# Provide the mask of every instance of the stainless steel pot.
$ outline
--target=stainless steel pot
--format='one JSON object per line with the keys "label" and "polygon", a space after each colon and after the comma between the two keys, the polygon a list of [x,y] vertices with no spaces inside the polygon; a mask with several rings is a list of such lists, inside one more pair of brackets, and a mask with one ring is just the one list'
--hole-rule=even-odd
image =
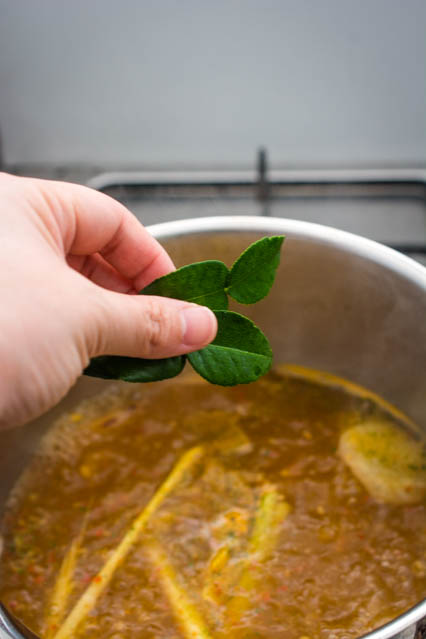
{"label": "stainless steel pot", "polygon": [[[262,302],[245,310],[263,329],[270,338],[277,362],[289,362],[328,371],[356,382],[379,394],[403,411],[426,432],[426,269],[406,257],[372,241],[331,228],[292,220],[256,217],[216,217],[166,223],[150,227],[150,231],[165,245],[177,265],[209,258],[219,258],[230,264],[249,243],[264,235],[284,233],[287,237],[277,280],[270,295]],[[11,486],[27,462],[37,442],[57,414],[71,408],[77,401],[100,390],[105,382],[83,377],[60,405],[42,418],[22,428],[0,434],[0,513]],[[426,599],[399,618],[367,635],[369,639],[426,639]],[[21,639],[22,633],[0,612],[0,639]]]}

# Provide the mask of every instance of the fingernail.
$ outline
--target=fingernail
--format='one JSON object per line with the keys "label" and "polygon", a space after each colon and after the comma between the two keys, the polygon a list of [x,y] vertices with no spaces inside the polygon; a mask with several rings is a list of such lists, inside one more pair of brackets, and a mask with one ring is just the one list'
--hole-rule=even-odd
{"label": "fingernail", "polygon": [[217,321],[213,312],[206,307],[198,306],[192,306],[184,309],[181,313],[184,326],[183,331],[183,343],[188,346],[200,346],[204,345],[213,339],[217,328]]}

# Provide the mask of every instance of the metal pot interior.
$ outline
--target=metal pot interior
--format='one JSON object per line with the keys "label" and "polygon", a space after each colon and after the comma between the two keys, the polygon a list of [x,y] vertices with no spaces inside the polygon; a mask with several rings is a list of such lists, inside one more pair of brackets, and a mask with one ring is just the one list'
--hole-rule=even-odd
{"label": "metal pot interior", "polygon": [[[252,307],[244,307],[244,312],[260,325],[271,341],[276,362],[297,364],[326,371],[351,380],[375,392],[411,417],[422,429],[426,431],[426,269],[399,254],[373,242],[326,227],[280,219],[228,217],[181,221],[157,225],[150,229],[169,251],[177,266],[209,258],[221,259],[229,265],[253,241],[263,236],[284,233],[287,237],[276,282],[269,297]],[[60,405],[31,424],[0,434],[0,511],[11,487],[30,457],[40,437],[59,414],[72,408],[78,401],[95,393],[105,386],[106,382],[82,377]],[[426,606],[424,602],[416,612],[408,613],[395,622],[369,635],[382,639],[399,636],[415,637],[415,634],[398,635],[405,628],[415,628],[414,623],[426,613]]]}

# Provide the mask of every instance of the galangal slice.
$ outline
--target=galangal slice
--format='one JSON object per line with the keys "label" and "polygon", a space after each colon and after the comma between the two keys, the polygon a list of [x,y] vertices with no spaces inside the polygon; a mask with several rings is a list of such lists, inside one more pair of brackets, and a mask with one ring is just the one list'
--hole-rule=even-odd
{"label": "galangal slice", "polygon": [[424,442],[416,439],[404,430],[384,421],[376,421],[372,420],[350,428],[341,434],[338,449],[338,453],[369,493],[376,501],[389,504],[414,504],[422,501],[426,496],[426,450]]}

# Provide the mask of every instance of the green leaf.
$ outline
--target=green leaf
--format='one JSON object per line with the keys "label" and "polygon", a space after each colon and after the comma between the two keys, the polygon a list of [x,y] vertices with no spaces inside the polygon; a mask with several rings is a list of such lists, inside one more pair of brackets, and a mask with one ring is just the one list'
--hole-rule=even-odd
{"label": "green leaf", "polygon": [[[198,351],[188,355],[190,362],[198,373],[212,383],[223,385],[232,385],[252,382],[269,370],[272,362],[272,352],[268,341],[259,328],[247,318],[236,313],[227,312],[228,294],[241,303],[252,304],[266,296],[272,286],[280,258],[280,250],[285,236],[265,237],[250,245],[236,261],[230,272],[222,261],[209,260],[188,265],[156,280],[139,293],[146,295],[158,295],[187,301],[207,306],[216,312],[219,326],[218,333],[213,343]],[[115,356],[103,356],[92,359],[84,374],[107,379],[120,379],[133,382],[150,382],[177,376],[185,366],[186,356],[157,359],[145,359]]]}
{"label": "green leaf", "polygon": [[188,359],[195,370],[209,382],[220,385],[228,386],[253,382],[268,371],[272,363],[272,350],[266,337],[258,327],[249,319],[237,313],[226,311],[219,311],[215,313],[218,321],[218,332],[214,341],[205,348],[188,354]]}
{"label": "green leaf", "polygon": [[106,379],[118,379],[129,382],[137,382],[141,383],[158,381],[177,376],[183,369],[185,364],[186,356],[179,356],[160,359],[148,359],[106,355],[93,358],[83,372],[86,375]]}
{"label": "green leaf", "polygon": [[142,290],[140,294],[163,296],[183,300],[206,306],[214,310],[228,309],[228,299],[224,289],[229,272],[225,264],[217,260],[208,260],[188,265],[157,279]]}
{"label": "green leaf", "polygon": [[239,302],[245,304],[252,304],[264,298],[268,293],[274,281],[276,273],[280,260],[280,250],[285,236],[274,236],[260,239],[248,247],[240,256],[233,265],[229,273],[226,290],[229,295]]}

